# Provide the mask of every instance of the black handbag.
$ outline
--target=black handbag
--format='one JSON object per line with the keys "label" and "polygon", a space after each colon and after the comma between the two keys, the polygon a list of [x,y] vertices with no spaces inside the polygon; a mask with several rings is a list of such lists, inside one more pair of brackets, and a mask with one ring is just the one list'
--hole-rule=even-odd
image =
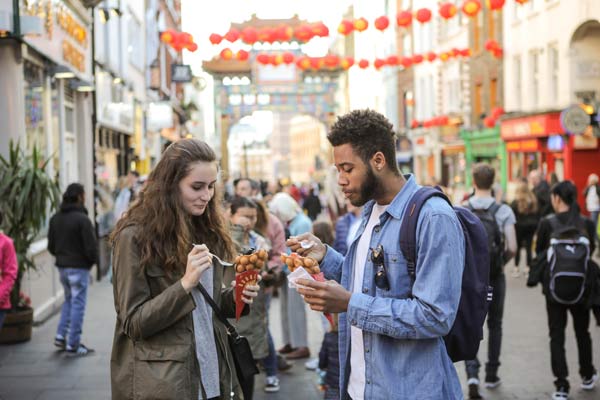
{"label": "black handbag", "polygon": [[248,341],[245,337],[240,335],[228,321],[219,307],[212,298],[206,291],[202,284],[198,283],[197,287],[213,310],[218,319],[225,325],[228,335],[229,346],[231,350],[234,361],[237,376],[240,381],[246,381],[250,379],[259,372]]}

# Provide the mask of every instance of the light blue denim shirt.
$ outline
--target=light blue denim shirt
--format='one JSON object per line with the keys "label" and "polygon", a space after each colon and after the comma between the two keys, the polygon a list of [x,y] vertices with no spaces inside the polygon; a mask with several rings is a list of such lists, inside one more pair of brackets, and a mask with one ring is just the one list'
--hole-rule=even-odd
{"label": "light blue denim shirt", "polygon": [[[367,256],[361,293],[352,294],[347,313],[342,313],[339,318],[340,362],[340,392],[343,399],[348,399],[347,389],[350,370],[350,324],[363,330],[366,379],[365,399],[404,399],[435,400],[462,399],[463,395],[455,368],[447,353],[443,339],[453,325],[459,303],[464,262],[464,239],[460,223],[451,207],[442,199],[432,198],[422,207],[417,228],[417,273],[413,288],[413,298],[408,298],[411,281],[408,275],[406,262],[400,250],[399,234],[401,222],[409,199],[419,187],[410,174],[406,183],[381,216],[379,225],[373,229],[370,248],[383,245],[390,290],[382,290],[375,286],[373,264]],[[349,291],[353,287],[354,261],[358,239],[363,232],[374,203],[370,201],[365,205],[360,228],[345,258],[329,246],[321,265],[326,278],[338,281]]]}

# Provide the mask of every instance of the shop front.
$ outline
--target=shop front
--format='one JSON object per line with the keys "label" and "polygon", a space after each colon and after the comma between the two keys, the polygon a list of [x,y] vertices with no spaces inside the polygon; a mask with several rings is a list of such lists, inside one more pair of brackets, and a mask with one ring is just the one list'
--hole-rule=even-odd
{"label": "shop front", "polygon": [[592,173],[599,173],[600,167],[600,148],[598,144],[598,138],[593,136],[591,129],[580,135],[571,135],[566,133],[560,123],[560,110],[548,113],[525,116],[517,118],[504,119],[501,123],[501,136],[506,145],[508,156],[508,178],[512,185],[528,176],[529,172],[536,169],[542,171],[549,182],[553,179],[573,181],[577,187],[579,195],[578,201],[582,207],[585,203],[581,193],[587,182],[587,177]]}
{"label": "shop front", "polygon": [[413,159],[414,175],[418,183],[424,185],[432,185],[437,184],[440,159],[440,152],[438,146],[437,131],[434,131],[435,128],[418,128],[410,131],[410,136],[413,146]]}
{"label": "shop front", "polygon": [[464,143],[460,136],[460,132],[457,125],[445,125],[440,128],[441,162],[441,185],[449,190],[455,196],[459,196],[464,192],[465,188],[466,163]]}
{"label": "shop front", "polygon": [[499,127],[495,127],[472,131],[462,131],[460,135],[464,142],[466,167],[465,186],[469,189],[472,185],[472,175],[471,173],[473,165],[480,162],[486,163],[492,166],[496,172],[496,181],[500,183],[505,193],[507,189],[507,163],[505,146],[500,135],[500,131]]}

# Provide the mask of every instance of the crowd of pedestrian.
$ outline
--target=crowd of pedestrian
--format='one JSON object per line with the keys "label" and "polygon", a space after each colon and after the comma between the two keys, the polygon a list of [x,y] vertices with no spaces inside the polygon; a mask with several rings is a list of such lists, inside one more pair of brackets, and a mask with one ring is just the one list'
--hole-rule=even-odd
{"label": "crowd of pedestrian", "polygon": [[[226,183],[220,181],[216,155],[206,143],[189,138],[171,144],[143,184],[135,171],[120,179],[117,191],[97,187],[99,198],[98,237],[86,213],[84,188],[75,182],[66,189],[59,212],[49,221],[48,248],[55,257],[66,298],[53,344],[71,356],[84,356],[94,352],[81,341],[90,267],[102,259],[114,288],[114,304],[117,315],[111,361],[112,399],[149,398],[163,394],[183,398],[253,398],[256,377],[240,374],[228,340],[229,325],[248,340],[253,361],[265,372],[263,389],[270,393],[280,391],[279,373],[293,367],[290,360],[306,360],[306,368],[318,370],[325,398],[377,399],[382,398],[458,399],[464,396],[448,343],[468,277],[464,277],[470,243],[459,215],[441,194],[426,201],[415,221],[415,259],[406,256],[400,233],[404,219],[413,212],[420,186],[412,175],[402,175],[394,161],[394,131],[384,116],[366,109],[340,116],[328,135],[345,203],[326,197],[322,183],[299,185],[281,181],[276,185],[245,177]],[[598,268],[592,259],[599,239],[600,188],[597,175],[591,174],[584,192],[586,218],[576,202],[578,190],[569,180],[549,185],[542,171],[534,170],[518,184],[510,205],[499,199],[495,169],[484,163],[472,167],[474,190],[462,203],[479,221],[485,233],[491,295],[486,304],[488,345],[483,384],[490,391],[501,385],[500,366],[506,284],[505,265],[514,258],[513,278],[526,276],[529,287],[542,283],[548,318],[552,372],[555,378],[554,400],[567,400],[570,388],[564,348],[567,312],[573,317],[579,353],[581,388],[592,390],[599,376],[593,364],[589,326],[592,314],[600,326],[600,293]],[[269,252],[257,283],[246,286],[242,297],[245,305],[242,318],[235,320],[235,269],[225,263],[258,248]],[[299,280],[297,289],[288,285],[289,267],[279,256],[293,252],[316,259],[327,281]],[[482,399],[478,352],[459,359],[465,361],[468,399]],[[308,343],[307,319],[316,317],[308,309],[330,315],[330,321],[321,314],[323,338],[318,357],[312,359]],[[269,317],[273,296],[279,297],[282,347],[276,350]],[[3,261],[0,285],[0,327],[13,268]],[[201,287],[230,320],[223,323]],[[10,242],[0,231],[0,250],[4,253]],[[562,251],[569,245],[575,249],[571,258]]]}

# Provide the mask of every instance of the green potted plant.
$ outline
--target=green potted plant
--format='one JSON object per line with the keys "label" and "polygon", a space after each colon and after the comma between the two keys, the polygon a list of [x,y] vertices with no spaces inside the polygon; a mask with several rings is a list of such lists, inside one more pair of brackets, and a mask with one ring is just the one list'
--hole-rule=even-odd
{"label": "green potted plant", "polygon": [[44,159],[37,147],[33,148],[31,154],[26,154],[19,143],[10,142],[8,158],[0,157],[0,209],[4,217],[2,229],[13,240],[16,252],[18,265],[18,274],[11,295],[11,301],[12,309],[7,313],[3,328],[0,332],[0,343],[18,342],[31,339],[31,328],[33,321],[33,311],[27,303],[27,297],[21,293],[21,282],[26,272],[36,269],[36,265],[27,253],[29,248],[34,241],[45,224],[48,215],[56,209],[60,201],[60,191],[58,183],[46,173],[45,169],[51,158]]}

